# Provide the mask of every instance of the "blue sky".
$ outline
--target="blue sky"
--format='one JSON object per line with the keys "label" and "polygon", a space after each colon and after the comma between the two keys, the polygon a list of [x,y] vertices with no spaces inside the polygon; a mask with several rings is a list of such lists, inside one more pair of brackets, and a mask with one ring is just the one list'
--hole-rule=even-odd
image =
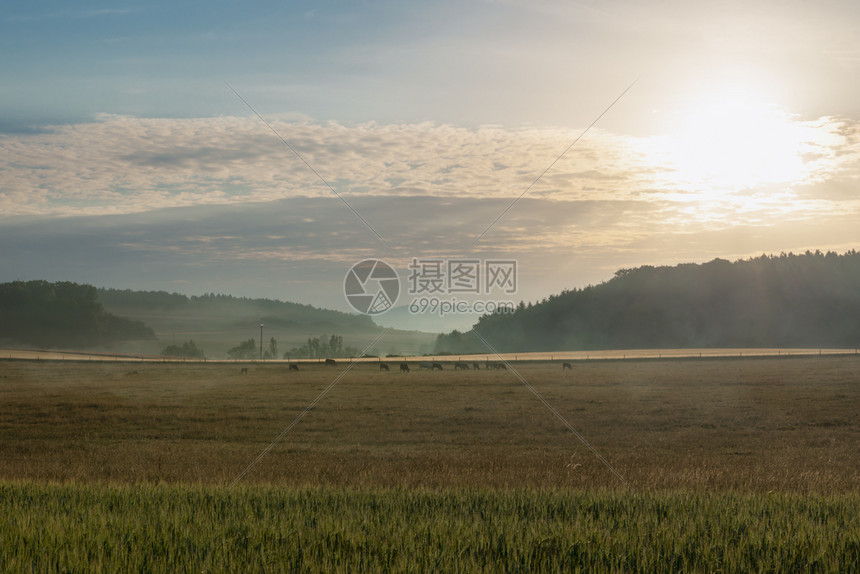
{"label": "blue sky", "polygon": [[[575,76],[592,71],[606,55],[592,52],[582,33],[590,29],[574,21],[574,29],[552,23],[552,14],[503,3],[346,2],[340,3],[151,3],[104,8],[82,3],[22,4],[9,11],[3,22],[3,50],[17,56],[3,65],[22,84],[5,88],[11,119],[40,122],[52,117],[59,121],[87,119],[104,112],[155,117],[195,117],[244,112],[222,85],[226,80],[235,85],[265,113],[296,113],[319,119],[347,121],[428,121],[507,124],[534,120],[537,102],[555,101],[567,109],[562,120],[595,110],[577,110],[587,99],[601,105],[612,90],[634,78],[636,66],[600,74],[618,79],[609,92],[583,96],[557,92],[556,87],[594,83],[594,74]],[[596,30],[588,34],[614,53],[613,38],[598,40]],[[593,9],[583,8],[580,17],[596,19]],[[566,38],[564,47],[545,34]]]}
{"label": "blue sky", "polygon": [[[403,269],[411,257],[516,257],[521,263],[519,298],[528,300],[607,279],[620,267],[708,260],[812,249],[846,250],[860,246],[860,101],[856,97],[860,80],[860,4],[853,2],[569,2],[512,0],[448,2],[158,2],[111,4],[75,2],[7,2],[0,19],[0,279],[72,280],[113,287],[273,297],[346,310],[342,279],[357,258],[378,256]],[[318,172],[319,178],[230,90],[230,85]],[[473,247],[470,243],[525,189],[529,193]],[[384,246],[324,183],[320,176],[391,245]],[[561,158],[562,153],[632,83],[630,90]]]}

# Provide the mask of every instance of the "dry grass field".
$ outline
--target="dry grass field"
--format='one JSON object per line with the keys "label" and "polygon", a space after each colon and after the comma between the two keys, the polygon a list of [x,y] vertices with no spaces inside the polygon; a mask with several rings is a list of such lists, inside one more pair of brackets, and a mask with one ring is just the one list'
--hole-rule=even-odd
{"label": "dry grass field", "polygon": [[[514,363],[517,370],[638,492],[667,490],[823,493],[857,492],[860,481],[860,359],[856,356],[794,358],[580,361],[564,372],[559,363]],[[342,372],[343,366],[303,365],[299,372],[288,372],[285,365],[249,365],[249,374],[240,374],[240,365],[203,363],[157,364],[2,360],[0,366],[0,480],[75,483],[173,483],[228,486]],[[243,485],[382,487],[445,487],[625,489],[624,485],[509,371],[454,371],[450,364],[441,371],[381,372],[374,365],[358,364],[241,479]]]}

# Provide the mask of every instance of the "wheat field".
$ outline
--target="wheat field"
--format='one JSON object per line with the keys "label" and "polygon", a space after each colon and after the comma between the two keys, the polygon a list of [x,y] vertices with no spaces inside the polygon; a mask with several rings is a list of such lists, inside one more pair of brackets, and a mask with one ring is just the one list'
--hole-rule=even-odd
{"label": "wheat field", "polygon": [[444,371],[380,372],[374,364],[360,364],[349,370],[312,364],[290,373],[285,365],[31,361],[0,361],[0,558],[5,572],[129,571],[392,572],[460,571],[479,572],[788,572],[847,572],[860,570],[860,360],[853,356],[576,362],[565,372],[559,363],[513,363],[514,370]]}

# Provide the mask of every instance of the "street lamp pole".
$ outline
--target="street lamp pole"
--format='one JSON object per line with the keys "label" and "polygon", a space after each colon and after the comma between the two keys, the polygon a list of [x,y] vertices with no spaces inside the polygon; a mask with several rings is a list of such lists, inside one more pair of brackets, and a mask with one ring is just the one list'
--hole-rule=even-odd
{"label": "street lamp pole", "polygon": [[263,356],[263,329],[264,325],[262,322],[260,325],[260,359],[262,362]]}

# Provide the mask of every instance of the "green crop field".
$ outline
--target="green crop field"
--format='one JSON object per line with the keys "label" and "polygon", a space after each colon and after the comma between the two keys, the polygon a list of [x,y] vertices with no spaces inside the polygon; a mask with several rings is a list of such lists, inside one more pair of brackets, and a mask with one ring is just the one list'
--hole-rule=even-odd
{"label": "green crop field", "polygon": [[[305,365],[296,373],[281,365],[250,365],[246,375],[234,364],[0,361],[0,560],[4,571],[618,571],[764,571],[843,572],[860,570],[860,358],[852,356],[798,358],[581,361],[565,372],[558,363],[515,363],[518,373],[605,459],[605,465],[511,371],[499,371],[381,372],[371,364],[359,364],[340,378],[343,366]],[[327,393],[294,426],[290,426],[325,389]]]}

